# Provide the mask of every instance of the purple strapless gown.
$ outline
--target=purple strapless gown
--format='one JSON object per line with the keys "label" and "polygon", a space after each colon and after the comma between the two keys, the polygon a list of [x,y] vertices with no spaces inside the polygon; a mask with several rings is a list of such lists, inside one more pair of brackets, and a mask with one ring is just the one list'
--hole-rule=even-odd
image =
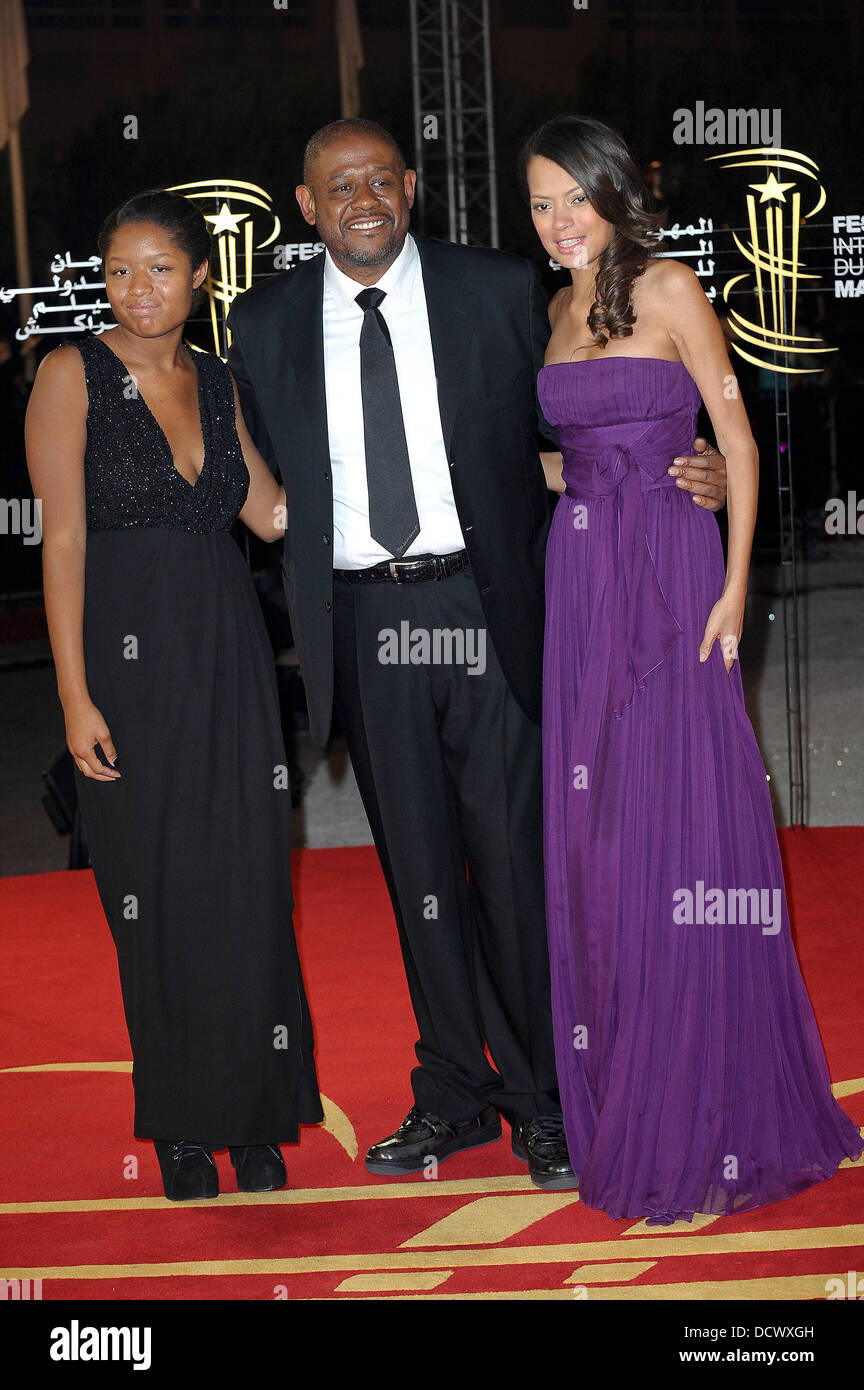
{"label": "purple strapless gown", "polygon": [[738,663],[728,676],[718,643],[704,665],[698,655],[706,620],[724,585],[724,557],[715,517],[695,505],[666,472],[674,455],[690,451],[701,396],[683,364],[655,359],[611,358],[547,366],[539,373],[538,392],[545,415],[558,430],[567,492],[556,508],[548,544],[543,732],[546,885],[556,1056],[568,1146],[584,1202],[615,1217],[647,1217],[662,1224],[697,1213],[730,1213],[777,1201],[831,1176],[842,1160],[862,1152],[860,1131],[832,1098],[826,1061],[791,939],[778,846],[764,766],[745,709]]}

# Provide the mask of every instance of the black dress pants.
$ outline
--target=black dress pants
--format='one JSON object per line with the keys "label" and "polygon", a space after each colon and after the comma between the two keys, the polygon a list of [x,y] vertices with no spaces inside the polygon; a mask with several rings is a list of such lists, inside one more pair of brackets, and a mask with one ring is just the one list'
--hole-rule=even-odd
{"label": "black dress pants", "polygon": [[520,709],[505,680],[487,633],[479,595],[470,569],[441,580],[410,584],[355,584],[334,575],[335,703],[393,905],[419,1035],[412,1081],[416,1105],[451,1123],[472,1118],[491,1102],[511,1121],[559,1110],[550,1009],[542,859],[540,730]]}

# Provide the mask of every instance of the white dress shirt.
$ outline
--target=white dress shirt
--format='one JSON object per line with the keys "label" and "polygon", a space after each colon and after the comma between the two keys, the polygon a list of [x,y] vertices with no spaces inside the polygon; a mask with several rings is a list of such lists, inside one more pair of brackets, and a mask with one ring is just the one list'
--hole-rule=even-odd
{"label": "white dress shirt", "polygon": [[[404,556],[451,553],[463,549],[465,544],[455,505],[440,417],[436,378],[421,263],[415,242],[409,234],[398,257],[374,286],[387,294],[378,309],[386,321],[392,342],[420,531]],[[364,439],[359,341],[364,315],[355,298],[365,287],[340,271],[326,250],[324,270],[323,328],[326,401],[333,493],[333,566],[338,569],[363,569],[388,558],[389,553],[371,537]]]}

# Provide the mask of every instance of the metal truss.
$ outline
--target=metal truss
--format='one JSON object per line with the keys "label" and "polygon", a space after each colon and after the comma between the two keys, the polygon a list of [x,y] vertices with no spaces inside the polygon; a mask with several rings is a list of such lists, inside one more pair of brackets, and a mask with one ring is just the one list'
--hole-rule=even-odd
{"label": "metal truss", "polygon": [[495,157],[488,0],[410,0],[415,158],[418,175],[417,220],[421,231],[458,242],[498,246],[497,179]]}

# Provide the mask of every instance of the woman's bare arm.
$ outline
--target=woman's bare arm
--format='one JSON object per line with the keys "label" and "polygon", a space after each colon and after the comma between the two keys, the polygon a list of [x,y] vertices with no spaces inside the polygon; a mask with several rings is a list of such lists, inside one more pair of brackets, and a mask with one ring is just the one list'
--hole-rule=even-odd
{"label": "woman's bare arm", "polygon": [[73,346],[56,349],[45,358],[36,375],[26,415],[25,438],[29,475],[41,514],[43,542],[43,582],[46,614],[59,694],[66,721],[67,742],[80,771],[96,780],[111,781],[121,776],[98,759],[94,749],[98,742],[111,763],[117,757],[106,722],[93,704],[88,690],[83,644],[84,575],[86,546],[86,517],[83,462],[86,439],[87,394],[81,356]]}
{"label": "woman's bare arm", "polygon": [[232,377],[235,402],[235,423],[250,481],[246,501],[239,515],[241,521],[260,539],[270,542],[283,539],[285,524],[285,490],[274,477],[251,437],[243,417],[237,386]]}
{"label": "woman's bare arm", "polygon": [[726,458],[729,525],[726,578],[723,590],[709,618],[700,650],[700,660],[706,660],[715,639],[721,642],[727,669],[731,669],[741,632],[758,495],[758,452],[728,354],[722,329],[692,269],[672,259],[663,263],[662,274],[654,277],[654,301],[683,362],[696,383],[711,418],[719,448]]}

